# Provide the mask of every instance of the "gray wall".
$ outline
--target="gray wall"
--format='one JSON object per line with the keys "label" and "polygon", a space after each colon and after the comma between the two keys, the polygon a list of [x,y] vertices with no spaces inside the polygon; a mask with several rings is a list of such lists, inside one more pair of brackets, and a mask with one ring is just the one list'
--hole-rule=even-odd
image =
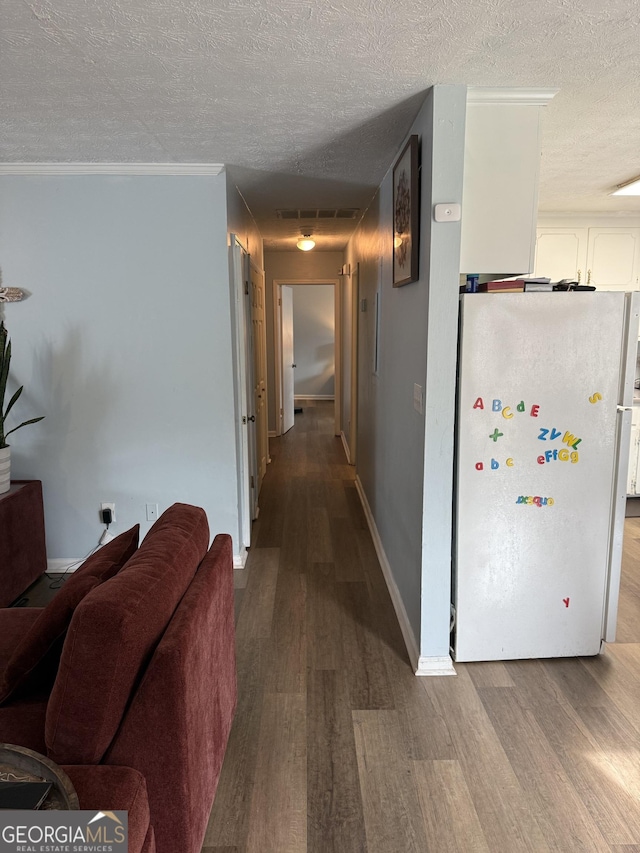
{"label": "gray wall", "polygon": [[335,390],[335,314],[334,295],[335,287],[331,285],[293,285],[293,296],[294,357],[296,365],[294,385],[295,396],[316,397],[325,397],[334,396]]}
{"label": "gray wall", "polygon": [[[358,360],[358,433],[357,470],[369,503],[420,655],[427,657],[448,656],[451,567],[451,509],[453,493],[453,443],[460,223],[435,224],[430,213],[435,202],[460,201],[462,185],[466,88],[461,86],[438,86],[431,90],[409,133],[418,133],[421,141],[421,187],[420,280],[395,290],[392,286],[392,172],[391,168],[347,249],[346,260],[353,266],[359,262],[359,297],[366,300],[366,312],[359,311]],[[374,372],[376,291],[380,301],[378,372]],[[424,388],[425,415],[415,411],[413,403],[414,383]]]}
{"label": "gray wall", "polygon": [[234,233],[246,251],[250,254],[252,262],[260,269],[264,270],[263,241],[257,225],[243,197],[227,174],[227,207],[228,229],[229,234]]}
{"label": "gray wall", "polygon": [[237,531],[237,494],[226,228],[226,181],[224,173],[216,177],[102,176],[0,177],[0,251],[4,284],[25,287],[34,294],[24,302],[6,306],[6,321],[14,343],[13,381],[26,384],[18,416],[47,415],[44,422],[15,434],[12,444],[15,477],[43,480],[48,558],[81,557],[96,545],[102,530],[97,513],[102,500],[116,502],[115,534],[138,522],[146,533],[145,502],[159,503],[160,512],[176,500],[199,505],[207,511],[212,533]]}
{"label": "gray wall", "polygon": [[315,250],[308,252],[297,250],[293,252],[265,251],[264,256],[266,279],[267,339],[268,395],[268,413],[269,431],[275,431],[276,425],[274,392],[275,386],[275,375],[273,311],[273,280],[286,280],[292,282],[302,282],[317,279],[336,279],[344,261],[344,252],[322,252]]}

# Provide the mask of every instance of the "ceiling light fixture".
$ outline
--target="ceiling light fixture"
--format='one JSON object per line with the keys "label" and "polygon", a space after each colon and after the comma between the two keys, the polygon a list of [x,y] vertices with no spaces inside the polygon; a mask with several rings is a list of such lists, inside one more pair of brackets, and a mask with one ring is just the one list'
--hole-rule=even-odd
{"label": "ceiling light fixture", "polygon": [[611,193],[611,195],[620,196],[640,196],[640,176],[639,176],[629,181],[618,185],[616,190]]}
{"label": "ceiling light fixture", "polygon": [[315,247],[315,241],[312,239],[310,234],[303,234],[297,242],[297,248],[303,251],[309,251]]}

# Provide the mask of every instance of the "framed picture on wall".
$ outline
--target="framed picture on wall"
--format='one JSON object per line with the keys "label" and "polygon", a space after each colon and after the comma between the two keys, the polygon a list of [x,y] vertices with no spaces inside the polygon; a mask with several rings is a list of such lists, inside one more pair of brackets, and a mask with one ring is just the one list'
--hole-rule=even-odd
{"label": "framed picture on wall", "polygon": [[399,287],[418,280],[419,219],[418,135],[411,135],[393,168],[393,287]]}

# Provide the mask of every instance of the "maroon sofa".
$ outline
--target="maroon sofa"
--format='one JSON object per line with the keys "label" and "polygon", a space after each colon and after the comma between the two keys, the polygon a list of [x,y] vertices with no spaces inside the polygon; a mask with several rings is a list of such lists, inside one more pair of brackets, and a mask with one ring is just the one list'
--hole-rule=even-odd
{"label": "maroon sofa", "polygon": [[0,742],[18,744],[45,754],[66,769],[78,794],[81,809],[129,811],[129,853],[200,853],[236,705],[232,548],[229,535],[217,535],[209,551],[209,529],[203,509],[176,503],[159,518],[137,550],[137,527],[103,547],[74,574],[46,608],[0,609]]}

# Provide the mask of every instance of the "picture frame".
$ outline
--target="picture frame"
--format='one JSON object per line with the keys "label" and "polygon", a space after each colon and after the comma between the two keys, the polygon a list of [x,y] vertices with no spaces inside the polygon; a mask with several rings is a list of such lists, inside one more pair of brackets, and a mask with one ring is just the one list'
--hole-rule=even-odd
{"label": "picture frame", "polygon": [[419,155],[418,135],[411,135],[399,156],[393,168],[393,209],[392,213],[393,231],[393,287],[400,287],[418,280],[419,238]]}

